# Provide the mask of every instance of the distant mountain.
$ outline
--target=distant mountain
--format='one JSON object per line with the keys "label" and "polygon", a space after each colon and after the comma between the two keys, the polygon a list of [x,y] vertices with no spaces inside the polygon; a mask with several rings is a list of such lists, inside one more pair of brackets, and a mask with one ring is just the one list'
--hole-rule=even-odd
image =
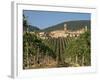
{"label": "distant mountain", "polygon": [[40,29],[38,27],[29,25],[29,31],[39,31]]}
{"label": "distant mountain", "polygon": [[28,28],[29,31],[40,31],[40,29],[39,28],[35,26],[30,25],[27,27],[25,27],[23,29],[25,32],[27,29]]}
{"label": "distant mountain", "polygon": [[[78,20],[76,21],[72,21],[64,22],[51,26],[44,29],[40,29],[36,26],[29,25],[28,29],[30,30],[28,31],[35,31],[42,32],[40,31],[48,32],[56,30],[63,30],[64,28],[64,24],[67,24],[67,29],[72,30],[77,30],[82,28],[86,26],[87,26],[89,30],[91,27],[91,21],[89,20]],[[23,30],[26,31],[27,29],[27,27],[24,27]]]}
{"label": "distant mountain", "polygon": [[63,30],[64,28],[64,24],[67,24],[67,28],[70,30],[75,30],[80,29],[86,26],[87,26],[89,30],[91,25],[91,24],[90,20],[80,20],[76,21],[73,21],[63,22],[59,24],[51,26],[42,30],[42,31],[47,32],[53,31],[56,30]]}

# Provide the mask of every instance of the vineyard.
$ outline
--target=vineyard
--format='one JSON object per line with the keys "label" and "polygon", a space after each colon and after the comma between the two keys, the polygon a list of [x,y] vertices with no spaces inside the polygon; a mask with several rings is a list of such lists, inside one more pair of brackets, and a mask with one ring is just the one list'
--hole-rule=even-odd
{"label": "vineyard", "polygon": [[[23,69],[28,69],[43,68],[66,67],[74,67],[87,66],[91,66],[91,36],[90,25],[90,21],[76,21],[66,22],[69,26],[70,29],[74,31],[75,30],[79,30],[80,26],[78,25],[88,25],[88,28],[86,28],[85,32],[79,35],[80,36],[76,36],[70,37],[71,36],[63,37],[62,36],[60,37],[54,38],[54,37],[46,35],[45,37],[47,38],[43,39],[38,35],[41,31],[38,27],[29,25],[27,20],[24,14],[23,16]],[[63,29],[63,30],[65,29],[61,26],[65,23],[61,23],[61,24],[56,25],[52,27],[49,27],[43,30],[41,30],[49,34],[49,31]],[[31,33],[32,32],[34,33]]]}
{"label": "vineyard", "polygon": [[88,31],[83,34],[82,34],[78,37],[65,37],[67,38],[61,37],[55,38],[49,37],[46,39],[41,39],[40,37],[35,34],[31,34],[30,32],[25,32],[23,35],[23,69],[27,69],[42,68],[46,68],[63,67],[74,67],[85,66],[89,66],[91,65],[90,42],[90,31]]}

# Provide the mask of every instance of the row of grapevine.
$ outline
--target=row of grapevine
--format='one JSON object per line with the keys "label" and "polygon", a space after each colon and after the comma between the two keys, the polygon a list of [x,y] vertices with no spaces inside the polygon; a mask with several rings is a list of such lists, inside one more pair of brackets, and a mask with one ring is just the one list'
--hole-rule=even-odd
{"label": "row of grapevine", "polygon": [[89,66],[91,63],[90,45],[90,38],[87,38],[90,36],[89,32],[85,32],[87,33],[81,35],[81,36],[76,38],[74,37],[70,37],[62,38],[64,37],[55,38],[49,37],[46,39],[42,39],[38,37],[34,34],[32,34],[27,32],[23,34],[23,68],[34,68],[51,67],[62,67],[79,66]]}
{"label": "row of grapevine", "polygon": [[[23,34],[23,67],[24,69],[29,68],[34,68],[45,67],[45,64],[47,64],[46,60],[47,62],[49,58],[52,59],[56,58],[55,57],[54,51],[49,47],[51,46],[47,46],[43,41],[44,40],[42,40],[38,37],[35,35],[28,32],[27,32]],[[52,41],[51,45],[53,43]]]}
{"label": "row of grapevine", "polygon": [[78,37],[70,37],[62,38],[64,37],[55,38],[51,38],[51,37],[45,40],[44,43],[46,43],[47,46],[53,50],[53,52],[56,56],[56,60],[58,64],[56,65],[59,66],[90,66],[91,64],[91,56],[90,52],[91,54],[90,49],[90,32],[88,31]]}
{"label": "row of grapevine", "polygon": [[55,59],[57,63],[57,66],[63,66],[64,64],[64,59],[65,61],[64,57],[65,51],[66,53],[67,44],[73,40],[74,39],[69,37],[65,38],[60,37],[58,38],[54,38],[50,37],[50,38],[44,40],[44,43],[48,46],[50,46],[48,47],[54,51],[52,52],[56,55]]}

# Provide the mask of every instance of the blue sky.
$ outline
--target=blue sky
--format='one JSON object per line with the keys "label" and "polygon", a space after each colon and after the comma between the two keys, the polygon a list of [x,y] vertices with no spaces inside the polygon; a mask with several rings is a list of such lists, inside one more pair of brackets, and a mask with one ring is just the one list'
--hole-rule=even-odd
{"label": "blue sky", "polygon": [[49,27],[56,24],[67,21],[78,20],[90,20],[91,18],[91,17],[90,13],[82,13],[68,12],[59,12],[45,11],[40,11],[28,10],[24,10],[23,13],[26,17],[27,16],[28,23],[31,25],[36,26],[42,29],[48,27]]}

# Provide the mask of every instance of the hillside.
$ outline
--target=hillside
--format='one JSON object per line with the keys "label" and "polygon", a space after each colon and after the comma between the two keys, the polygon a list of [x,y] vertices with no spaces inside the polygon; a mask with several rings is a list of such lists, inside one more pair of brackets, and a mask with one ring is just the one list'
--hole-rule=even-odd
{"label": "hillside", "polygon": [[[80,29],[86,26],[87,26],[89,30],[90,28],[90,20],[81,20],[77,21],[72,21],[64,22],[51,26],[48,27],[44,29],[40,29],[36,26],[29,25],[29,31],[36,31],[40,32],[41,31],[48,32],[56,30],[63,30],[64,26],[64,24],[67,24],[67,28],[70,30],[75,30]],[[26,28],[24,25],[24,31],[28,30],[27,29],[27,25]]]}
{"label": "hillside", "polygon": [[70,30],[75,30],[83,28],[85,26],[89,27],[87,28],[90,29],[90,20],[80,20],[78,21],[73,21],[63,22],[59,24],[51,26],[42,30],[43,31],[47,32],[57,30],[63,30],[64,26],[63,28],[64,24],[67,24],[67,28]]}
{"label": "hillside", "polygon": [[39,31],[40,29],[38,27],[29,25],[29,31]]}
{"label": "hillside", "polygon": [[35,26],[30,25],[27,27],[28,26],[24,26],[23,30],[26,31],[28,27],[29,31],[39,31],[40,29],[39,28]]}

